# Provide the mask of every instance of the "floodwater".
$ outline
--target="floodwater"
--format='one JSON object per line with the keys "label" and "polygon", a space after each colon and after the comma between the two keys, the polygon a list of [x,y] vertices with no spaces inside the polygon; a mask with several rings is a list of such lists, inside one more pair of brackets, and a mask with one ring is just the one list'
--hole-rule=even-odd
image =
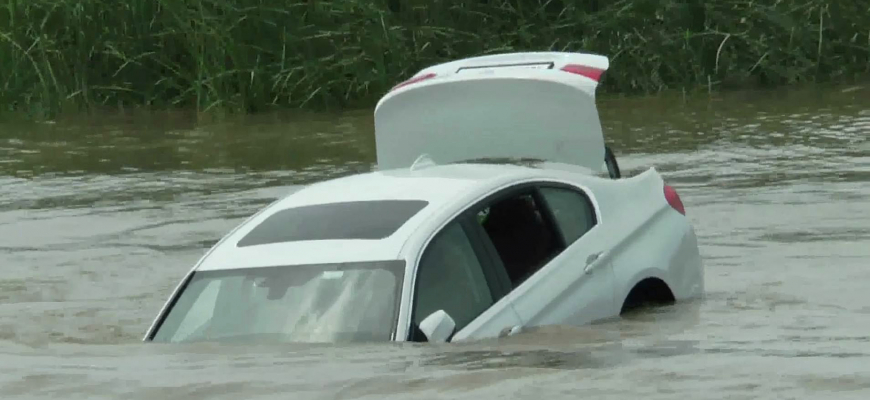
{"label": "floodwater", "polygon": [[643,399],[870,399],[870,87],[829,87],[699,97],[601,98],[600,107],[608,137],[627,175],[655,165],[681,194],[696,229],[707,270],[707,298],[584,327],[551,327],[505,339],[446,345],[394,344],[345,346],[309,345],[266,346],[172,345],[142,344],[141,337],[175,285],[207,248],[248,215],[302,184],[370,169],[374,160],[371,113],[267,115],[214,124],[181,114],[96,116],[47,124],[0,124],[0,399],[438,399],[541,398]]}

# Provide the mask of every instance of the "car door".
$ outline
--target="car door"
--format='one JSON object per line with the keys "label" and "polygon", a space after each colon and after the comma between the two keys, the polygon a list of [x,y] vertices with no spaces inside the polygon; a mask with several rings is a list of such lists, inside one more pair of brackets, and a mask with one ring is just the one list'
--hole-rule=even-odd
{"label": "car door", "polygon": [[538,192],[555,228],[565,244],[565,249],[532,277],[514,291],[511,302],[526,325],[531,326],[558,324],[584,324],[616,315],[614,272],[607,251],[612,245],[602,231],[593,203],[583,189],[570,185],[550,183],[538,185]]}
{"label": "car door", "polygon": [[468,215],[464,215],[443,227],[424,248],[417,267],[409,341],[426,341],[419,329],[419,323],[435,311],[444,310],[457,323],[452,341],[473,338],[494,337],[506,333],[511,329],[520,325],[520,318],[507,300],[503,299],[505,291],[500,278],[485,250],[481,248],[479,237],[470,234]]}
{"label": "car door", "polygon": [[[599,233],[600,227],[593,203],[583,189],[570,185],[552,182],[536,182],[494,199],[485,206],[502,207],[501,213],[494,212],[486,218],[499,218],[501,222],[487,221],[480,224],[481,230],[511,278],[511,292],[507,295],[525,327],[557,324],[582,324],[616,314],[614,298],[614,274],[606,251],[611,244]],[[501,206],[511,202],[524,205],[506,207]]]}

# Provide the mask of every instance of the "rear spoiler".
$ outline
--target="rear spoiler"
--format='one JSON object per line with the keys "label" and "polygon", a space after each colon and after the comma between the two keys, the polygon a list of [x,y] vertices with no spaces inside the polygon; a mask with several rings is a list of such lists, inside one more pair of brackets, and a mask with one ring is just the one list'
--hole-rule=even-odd
{"label": "rear spoiler", "polygon": [[550,70],[555,69],[583,76],[597,83],[609,67],[609,61],[607,57],[595,54],[583,53],[549,52],[523,52],[478,56],[434,65],[421,70],[411,78],[394,86],[391,91],[436,77],[457,74],[464,71],[483,70],[535,69],[539,70],[546,69]]}

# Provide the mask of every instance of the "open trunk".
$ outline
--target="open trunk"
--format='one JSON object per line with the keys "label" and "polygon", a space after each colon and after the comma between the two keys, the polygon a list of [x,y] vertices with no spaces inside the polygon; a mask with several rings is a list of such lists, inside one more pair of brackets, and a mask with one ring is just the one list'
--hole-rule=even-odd
{"label": "open trunk", "polygon": [[595,55],[572,53],[512,53],[466,59],[429,67],[395,88],[380,100],[375,111],[375,127],[378,167],[382,169],[407,168],[421,155],[426,154],[437,163],[448,163],[487,158],[512,158],[533,159],[573,164],[599,171],[605,161],[605,145],[595,101],[595,92],[600,76],[608,67],[607,58]]}

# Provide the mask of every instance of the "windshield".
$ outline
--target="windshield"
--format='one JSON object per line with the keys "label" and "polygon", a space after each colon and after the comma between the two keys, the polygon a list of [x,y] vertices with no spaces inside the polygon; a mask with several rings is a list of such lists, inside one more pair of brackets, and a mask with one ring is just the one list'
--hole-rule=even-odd
{"label": "windshield", "polygon": [[386,341],[391,339],[396,323],[405,261],[389,261],[254,268],[195,272],[158,328],[152,340],[156,342],[175,342],[225,340],[296,342],[375,341]]}

